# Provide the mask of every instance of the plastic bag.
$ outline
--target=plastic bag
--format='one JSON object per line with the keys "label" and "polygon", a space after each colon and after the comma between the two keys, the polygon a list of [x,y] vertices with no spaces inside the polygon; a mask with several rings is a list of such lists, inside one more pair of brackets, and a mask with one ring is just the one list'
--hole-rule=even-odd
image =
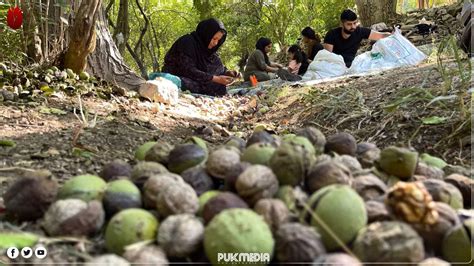
{"label": "plastic bag", "polygon": [[167,73],[157,72],[153,72],[149,74],[149,80],[154,80],[159,77],[172,81],[180,90],[182,85],[181,83],[181,79],[177,76]]}
{"label": "plastic bag", "polygon": [[371,51],[366,52],[356,57],[353,62],[351,67],[348,72],[350,74],[364,73],[389,69],[405,66],[413,66],[418,64],[422,61],[426,59],[426,55],[414,46],[409,40],[404,37],[398,29],[396,29],[395,33],[390,36],[380,40],[375,43]]}
{"label": "plastic bag", "polygon": [[330,52],[326,50],[320,50],[317,54],[313,61],[309,66],[307,71],[304,75],[302,79],[304,81],[317,79],[321,79],[335,77],[345,75],[348,69],[345,64],[342,56]]}

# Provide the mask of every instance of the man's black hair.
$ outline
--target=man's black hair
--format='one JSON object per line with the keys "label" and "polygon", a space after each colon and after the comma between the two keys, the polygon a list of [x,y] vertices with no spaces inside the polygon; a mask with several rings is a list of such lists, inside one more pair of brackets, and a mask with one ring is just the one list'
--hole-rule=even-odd
{"label": "man's black hair", "polygon": [[357,20],[357,14],[351,10],[349,9],[345,9],[341,14],[340,18],[342,22],[349,21],[353,21]]}

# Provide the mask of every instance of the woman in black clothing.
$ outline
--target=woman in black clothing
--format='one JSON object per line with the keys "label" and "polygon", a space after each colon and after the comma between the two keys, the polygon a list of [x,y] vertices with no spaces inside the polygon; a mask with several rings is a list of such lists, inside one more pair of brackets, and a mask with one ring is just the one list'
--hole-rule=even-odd
{"label": "woman in black clothing", "polygon": [[213,96],[221,96],[227,93],[226,86],[238,77],[239,73],[235,71],[229,71],[223,64],[217,52],[220,47],[225,41],[227,32],[222,22],[216,19],[212,18],[200,22],[194,32],[185,35],[179,38],[172,46],[165,56],[163,71],[180,77],[182,81],[183,90],[188,90],[194,93],[205,94]]}
{"label": "woman in black clothing", "polygon": [[315,31],[310,27],[306,27],[301,31],[301,35],[303,36],[302,42],[305,44],[306,48],[305,52],[308,58],[308,63],[311,63],[314,59],[316,55],[319,51],[324,49],[324,47],[322,46],[320,38],[316,35]]}

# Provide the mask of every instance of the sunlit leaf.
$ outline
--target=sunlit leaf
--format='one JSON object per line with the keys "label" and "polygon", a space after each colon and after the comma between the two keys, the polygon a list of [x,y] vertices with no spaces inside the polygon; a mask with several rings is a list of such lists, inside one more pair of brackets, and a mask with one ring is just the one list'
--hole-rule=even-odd
{"label": "sunlit leaf", "polygon": [[63,17],[60,17],[61,22],[65,24],[65,25],[69,25],[68,20]]}
{"label": "sunlit leaf", "polygon": [[64,111],[56,108],[50,108],[44,107],[40,109],[39,112],[45,114],[49,114],[64,115],[68,113]]}
{"label": "sunlit leaf", "polygon": [[94,153],[88,151],[75,147],[74,149],[73,147],[72,153],[74,156],[81,157],[89,159],[92,159],[94,157]]}
{"label": "sunlit leaf", "polygon": [[0,146],[7,147],[15,147],[16,145],[17,144],[13,141],[11,140],[0,140]]}
{"label": "sunlit leaf", "polygon": [[432,125],[441,124],[447,120],[449,118],[445,117],[433,116],[432,117],[424,118],[422,119],[422,123],[428,125]]}
{"label": "sunlit leaf", "polygon": [[32,247],[38,242],[39,238],[39,236],[31,233],[26,233],[6,232],[1,232],[0,235],[0,250],[4,249],[8,249],[10,247],[22,248],[25,247]]}

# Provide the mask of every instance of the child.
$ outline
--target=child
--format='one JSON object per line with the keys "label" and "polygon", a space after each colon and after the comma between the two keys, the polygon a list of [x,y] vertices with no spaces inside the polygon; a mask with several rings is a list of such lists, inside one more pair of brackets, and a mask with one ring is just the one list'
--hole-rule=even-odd
{"label": "child", "polygon": [[303,75],[306,71],[308,67],[307,58],[304,53],[298,45],[293,45],[288,48],[287,52],[289,61],[287,68],[279,69],[276,74],[283,80],[292,81],[297,81],[302,79],[299,75]]}
{"label": "child", "polygon": [[289,47],[287,51],[288,55],[289,63],[287,68],[290,73],[295,74],[299,74],[299,71],[303,61],[303,53],[301,49],[298,45],[293,45]]}

